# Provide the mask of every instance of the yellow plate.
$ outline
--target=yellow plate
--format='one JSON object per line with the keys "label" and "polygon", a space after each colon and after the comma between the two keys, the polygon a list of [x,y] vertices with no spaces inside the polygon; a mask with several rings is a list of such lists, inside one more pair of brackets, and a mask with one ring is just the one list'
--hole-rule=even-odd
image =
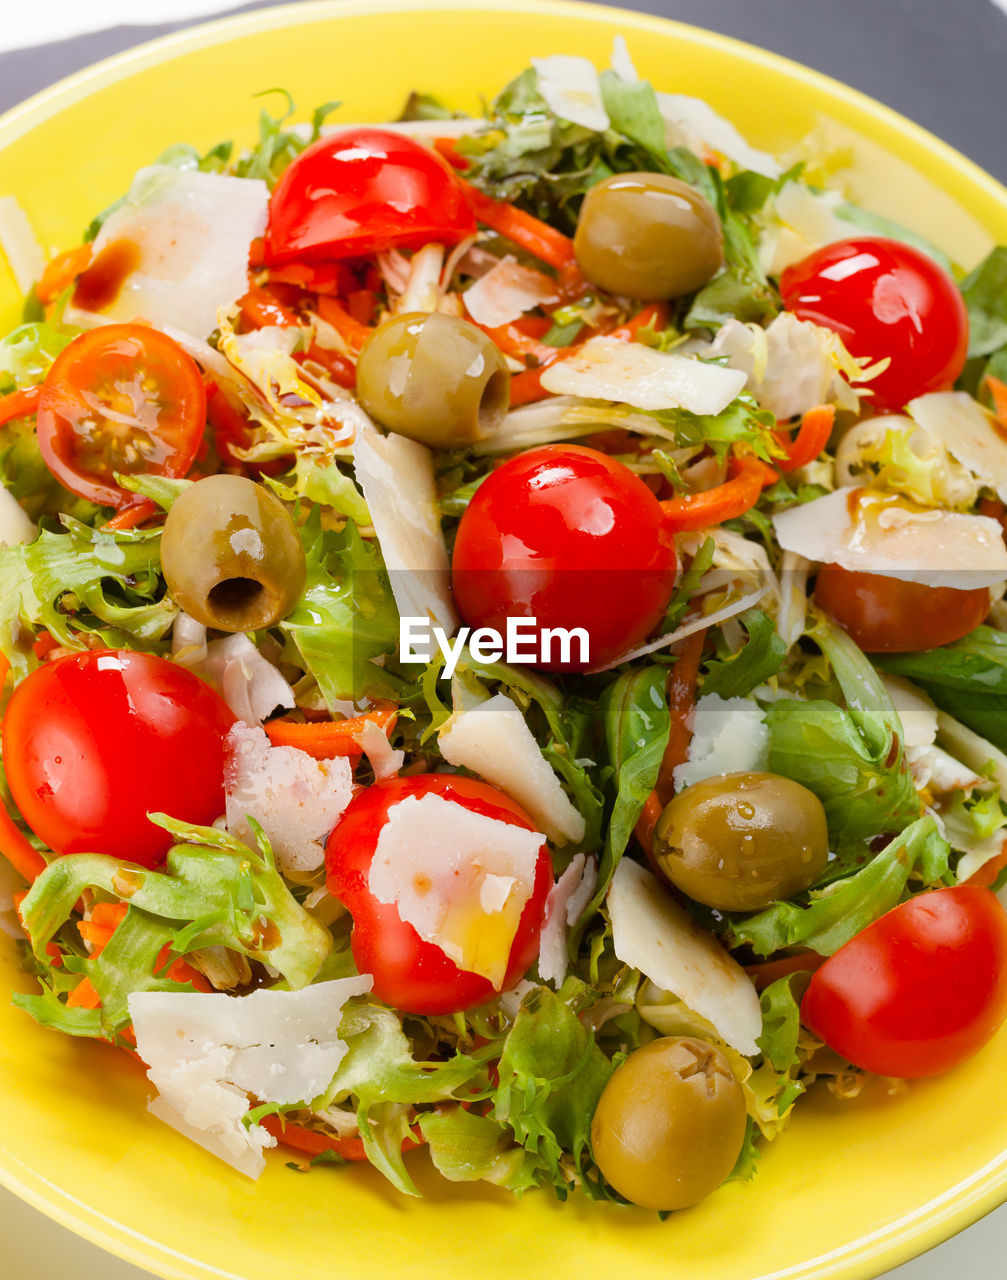
{"label": "yellow plate", "polygon": [[[873,1277],[964,1227],[1007,1197],[1007,1110],[1001,1105],[1007,1068],[1007,1029],[964,1069],[889,1097],[880,1087],[854,1103],[840,1103],[824,1093],[802,1104],[790,1129],[763,1157],[755,1181],[723,1188],[699,1207],[668,1219],[532,1194],[518,1204],[503,1192],[458,1190],[426,1175],[422,1154],[413,1158],[426,1200],[398,1199],[370,1169],[322,1169],[302,1177],[275,1154],[262,1181],[250,1183],[145,1114],[148,1085],[131,1060],[104,1046],[59,1038],[0,1001],[0,1181],[59,1221],[124,1258],[167,1277],[189,1280],[327,1280],[334,1275],[455,1280],[555,1280],[556,1275],[587,1280],[773,1280]],[[851,153],[850,191],[872,208],[901,219],[969,267],[997,240],[1007,241],[1007,191],[948,147],[875,103],[812,72],[730,40],[639,14],[546,0],[461,0],[423,6],[391,0],[352,0],[253,13],[175,36],[110,61],[49,90],[0,120],[0,194],[16,193],[47,249],[72,245],[90,218],[124,190],[136,168],[179,139],[203,148],[226,136],[250,141],[257,107],[250,95],[278,84],[290,88],[303,108],[341,96],[346,120],[390,119],[413,86],[436,92],[454,106],[473,110],[535,55],[567,51],[606,63],[615,33],[623,32],[641,73],[661,87],[706,97],[760,147],[787,147],[812,128]],[[18,299],[6,267],[0,269],[0,324],[16,320]],[[11,986],[30,988],[6,939],[0,953]]]}

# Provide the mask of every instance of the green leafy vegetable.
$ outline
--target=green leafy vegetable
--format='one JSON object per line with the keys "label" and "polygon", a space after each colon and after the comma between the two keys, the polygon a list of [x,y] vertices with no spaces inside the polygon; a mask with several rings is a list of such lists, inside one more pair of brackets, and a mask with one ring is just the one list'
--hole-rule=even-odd
{"label": "green leafy vegetable", "polygon": [[739,620],[748,632],[748,641],[739,651],[723,660],[711,660],[707,665],[700,696],[716,693],[723,698],[743,697],[781,670],[788,647],[778,635],[772,620],[761,610],[751,609],[740,615]]}
{"label": "green leafy vegetable", "polygon": [[289,93],[282,89],[271,89],[255,96],[261,97],[278,92],[286,98],[287,110],[276,117],[263,107],[259,117],[259,139],[255,147],[241,156],[234,168],[236,176],[264,179],[271,188],[282,172],[305,148],[320,137],[321,128],[328,115],[339,106],[339,102],[329,102],[317,108],[313,113],[309,135],[305,138],[301,132],[284,127],[295,113],[295,104]]}
{"label": "green leafy vegetable", "polygon": [[419,1120],[419,1127],[429,1147],[430,1158],[439,1172],[451,1182],[466,1182],[480,1180],[504,1187],[518,1195],[537,1185],[538,1158],[535,1154],[515,1144],[512,1130],[493,1118],[454,1105],[422,1114]]}

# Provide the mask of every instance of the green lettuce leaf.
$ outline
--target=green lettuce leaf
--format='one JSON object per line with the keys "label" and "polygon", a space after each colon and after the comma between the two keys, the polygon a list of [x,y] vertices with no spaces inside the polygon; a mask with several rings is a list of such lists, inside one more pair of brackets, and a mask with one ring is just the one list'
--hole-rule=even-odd
{"label": "green lettuce leaf", "polygon": [[961,283],[961,291],[969,315],[969,357],[988,357],[1007,346],[1007,246],[1000,245],[994,248],[987,256]]}
{"label": "green lettuce leaf", "polygon": [[515,1144],[511,1129],[490,1117],[456,1106],[447,1106],[423,1114],[419,1120],[420,1129],[428,1145],[431,1160],[442,1176],[453,1182],[485,1181],[504,1187],[518,1195],[537,1185],[538,1161],[536,1155]]}
{"label": "green lettuce leaf", "polygon": [[25,388],[41,384],[57,356],[82,331],[79,327],[45,322],[35,322],[21,325],[10,332],[0,342],[0,389]]}
{"label": "green lettuce leaf", "polygon": [[750,609],[738,617],[748,632],[748,641],[739,651],[722,660],[710,660],[707,665],[700,695],[716,694],[724,698],[743,697],[782,669],[788,646],[777,633],[773,622],[762,610]]}
{"label": "green lettuce leaf", "polygon": [[272,188],[283,171],[305,148],[320,137],[321,128],[326,119],[340,104],[334,101],[318,106],[312,116],[310,133],[305,137],[301,132],[284,127],[296,111],[293,99],[287,91],[282,89],[271,89],[255,96],[262,97],[272,93],[279,93],[286,99],[287,111],[275,116],[264,107],[259,115],[259,138],[255,146],[240,156],[234,168],[235,176],[262,179]]}

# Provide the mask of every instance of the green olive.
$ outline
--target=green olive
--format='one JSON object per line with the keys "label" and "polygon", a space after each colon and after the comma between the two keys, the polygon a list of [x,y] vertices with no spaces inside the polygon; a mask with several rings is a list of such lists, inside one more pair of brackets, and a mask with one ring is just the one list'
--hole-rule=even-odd
{"label": "green olive", "polygon": [[380,324],[360,353],[357,368],[357,392],[364,409],[389,430],[435,448],[456,448],[486,438],[500,425],[509,407],[510,378],[503,354],[484,332],[465,320],[442,314],[408,313]]}
{"label": "green olive", "polygon": [[739,911],[757,910],[808,888],[824,871],[828,857],[828,833],[824,807],[812,792],[792,780],[769,773],[734,773],[696,783],[675,796],[663,811],[655,831],[655,854],[659,865],[671,883],[695,901],[720,910]]}
{"label": "green olive", "polygon": [[619,1194],[643,1208],[674,1211],[694,1204],[716,1189],[731,1172],[741,1151],[746,1131],[746,1107],[742,1088],[723,1055],[708,1042],[690,1037],[665,1037],[634,1051],[609,1079],[596,1108],[591,1131],[593,1154],[603,1175]]}
{"label": "green olive", "polygon": [[242,632],[271,626],[287,615],[301,598],[306,582],[305,552],[294,521],[282,502],[266,488],[240,476],[218,474],[198,481],[179,495],[168,514],[161,542],[162,569],[172,596],[187,614],[207,626],[229,632]]}
{"label": "green olive", "polygon": [[718,272],[723,263],[723,232],[718,214],[706,199],[688,184],[667,175],[652,173],[626,173],[611,176],[589,189],[580,210],[574,243],[578,264],[588,280],[608,292],[644,301],[675,298],[696,291]]}

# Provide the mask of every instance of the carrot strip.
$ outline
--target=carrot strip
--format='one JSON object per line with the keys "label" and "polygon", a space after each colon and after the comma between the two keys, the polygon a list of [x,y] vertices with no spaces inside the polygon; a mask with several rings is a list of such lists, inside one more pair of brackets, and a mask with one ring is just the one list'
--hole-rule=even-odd
{"label": "carrot strip", "polygon": [[742,458],[733,458],[729,467],[729,479],[724,483],[707,491],[665,500],[660,503],[674,532],[704,529],[742,515],[755,505],[763,488],[778,478],[777,472],[755,457],[747,456]]}
{"label": "carrot strip", "polygon": [[653,837],[658,820],[664,810],[656,791],[651,791],[634,829],[635,836],[645,853],[652,870],[657,874],[661,874],[653,852]]}
{"label": "carrot strip", "polygon": [[135,505],[127,508],[120,512],[104,523],[100,528],[104,531],[121,531],[133,529],[157,513],[159,508],[151,499],[144,499]]}
{"label": "carrot strip", "polygon": [[986,888],[991,888],[1000,874],[1007,865],[1007,840],[1005,840],[1000,853],[989,860],[978,869],[966,882],[970,885]]}
{"label": "carrot strip", "polygon": [[826,957],[813,952],[808,952],[797,955],[757,963],[745,967],[745,971],[753,982],[757,990],[761,991],[780,978],[796,972],[815,972],[824,962]]}
{"label": "carrot strip", "polygon": [[390,705],[376,706],[364,714],[339,721],[301,723],[283,718],[268,722],[264,727],[273,746],[292,746],[318,759],[328,759],[344,756],[360,756],[363,751],[354,736],[360,733],[368,721],[375,722],[389,737],[397,720],[397,709]]}
{"label": "carrot strip", "polygon": [[293,358],[299,360],[308,359],[322,366],[333,381],[343,388],[352,390],[356,384],[356,366],[347,358],[339,352],[312,343],[307,352]]}
{"label": "carrot strip", "polygon": [[[350,1162],[365,1162],[367,1158],[363,1141],[360,1137],[340,1137],[311,1130],[276,1115],[263,1117],[260,1123],[282,1145],[315,1158],[328,1150]],[[415,1126],[412,1130],[414,1137],[403,1140],[402,1150],[407,1151],[422,1144],[419,1129]]]}
{"label": "carrot strip", "polygon": [[53,301],[69,287],[73,282],[87,267],[91,260],[93,248],[90,243],[65,251],[49,261],[44,269],[35,289],[36,295],[41,303],[45,305]]}
{"label": "carrot strip", "polygon": [[1000,379],[994,376],[987,376],[984,380],[984,385],[989,391],[992,398],[994,414],[1002,425],[1007,427],[1007,385]]}
{"label": "carrot strip", "polygon": [[792,443],[785,440],[781,441],[787,451],[787,457],[783,460],[778,460],[775,464],[779,470],[786,473],[804,466],[816,459],[827,445],[833,429],[835,417],[835,407],[830,405],[819,405],[807,411],[803,416],[797,436]]}
{"label": "carrot strip", "polygon": [[346,308],[351,316],[360,324],[369,328],[372,327],[377,305],[377,296],[373,290],[364,288],[352,291],[346,295]]}
{"label": "carrot strip", "polygon": [[0,399],[0,426],[16,419],[26,417],[36,413],[42,387],[36,386],[10,393]]}
{"label": "carrot strip", "polygon": [[707,634],[705,629],[689,636],[684,642],[674,665],[669,671],[666,687],[671,721],[668,742],[661,764],[654,791],[663,807],[675,793],[673,770],[687,761],[692,734],[688,721],[696,702],[696,689],[701,661]]}
{"label": "carrot strip", "polygon": [[532,357],[541,365],[553,362],[566,348],[553,347],[539,340],[551,326],[551,322],[546,318],[540,317],[545,327],[543,333],[535,333],[518,321],[495,327],[477,325],[495,344],[504,354],[518,358]]}
{"label": "carrot strip", "polygon": [[321,295],[318,300],[318,315],[338,331],[354,354],[359,352],[373,331],[370,326],[360,323],[336,298]]}
{"label": "carrot strip", "polygon": [[75,989],[69,993],[67,1000],[67,1008],[75,1008],[95,1009],[101,1007],[101,999],[91,980],[87,976],[83,976]]}
{"label": "carrot strip", "polygon": [[611,332],[608,336],[629,341],[634,339],[639,332],[647,327],[651,327],[656,331],[666,328],[670,318],[670,308],[668,302],[659,301],[648,304],[624,323]]}
{"label": "carrot strip", "polygon": [[286,307],[272,294],[266,288],[252,284],[246,294],[237,301],[243,318],[247,324],[255,328],[274,327],[298,327],[301,323],[296,315]]}
{"label": "carrot strip", "polygon": [[457,140],[450,137],[438,137],[433,140],[433,147],[455,170],[464,171],[470,167],[470,161],[457,150]]}
{"label": "carrot strip", "polygon": [[478,221],[507,238],[542,261],[558,270],[568,266],[575,261],[573,241],[568,237],[543,221],[507,202],[495,200],[462,179],[470,206]]}
{"label": "carrot strip", "polygon": [[357,278],[344,263],[293,263],[269,267],[268,278],[270,283],[289,285],[316,294],[345,295],[358,288]]}

